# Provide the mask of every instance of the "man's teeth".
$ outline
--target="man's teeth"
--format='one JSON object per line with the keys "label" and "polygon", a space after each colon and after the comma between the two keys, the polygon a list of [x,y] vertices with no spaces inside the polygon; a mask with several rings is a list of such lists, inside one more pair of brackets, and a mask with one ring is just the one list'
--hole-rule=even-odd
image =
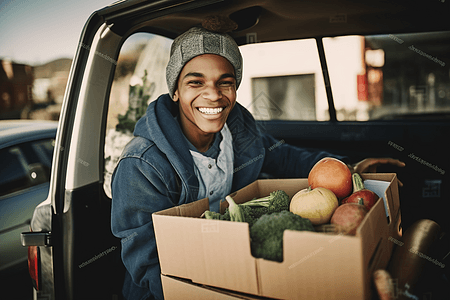
{"label": "man's teeth", "polygon": [[219,108],[208,108],[202,107],[197,109],[199,110],[199,111],[204,114],[217,114],[223,111],[223,107]]}

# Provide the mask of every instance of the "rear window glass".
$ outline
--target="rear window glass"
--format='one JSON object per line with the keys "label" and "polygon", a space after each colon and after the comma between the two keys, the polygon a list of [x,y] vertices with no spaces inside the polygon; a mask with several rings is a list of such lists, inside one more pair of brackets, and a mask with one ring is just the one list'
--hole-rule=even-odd
{"label": "rear window glass", "polygon": [[421,119],[435,119],[450,112],[450,75],[449,71],[450,59],[449,55],[450,37],[450,32],[436,32],[432,33],[408,34],[395,34],[325,38],[323,42],[328,65],[333,96],[338,120],[345,121],[391,120],[408,118]]}
{"label": "rear window glass", "polygon": [[2,166],[0,169],[0,197],[6,195],[23,190],[28,188],[45,182],[49,182],[54,143],[54,139],[48,139],[25,143],[0,150],[0,165]]}
{"label": "rear window glass", "polygon": [[247,108],[257,120],[325,121],[329,119],[328,106],[320,62],[316,43],[314,39],[265,43],[256,43],[240,46],[244,61],[243,79],[238,91],[237,101]]}
{"label": "rear window glass", "polygon": [[28,165],[22,152],[19,147],[13,147],[9,148],[0,150],[0,162],[2,166],[0,169],[0,197],[11,193],[27,187],[29,186],[28,174],[26,169],[27,165]]}

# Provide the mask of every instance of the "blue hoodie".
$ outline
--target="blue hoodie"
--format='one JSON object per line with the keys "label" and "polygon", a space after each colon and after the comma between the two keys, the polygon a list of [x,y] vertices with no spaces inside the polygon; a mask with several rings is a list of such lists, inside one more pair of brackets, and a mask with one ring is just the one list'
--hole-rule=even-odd
{"label": "blue hoodie", "polygon": [[[137,122],[134,132],[135,137],[126,145],[112,176],[112,218],[111,225],[113,234],[122,240],[122,260],[127,270],[123,291],[125,298],[130,300],[151,299],[163,299],[160,271],[151,213],[198,200],[199,183],[194,171],[194,162],[185,138],[175,117],[178,113],[178,105],[166,93],[150,104],[145,115]],[[260,174],[265,173],[277,178],[306,178],[313,165],[323,157],[331,156],[346,161],[346,158],[323,152],[312,152],[286,144],[260,132],[251,114],[241,104],[237,103],[227,118],[227,124],[233,137],[234,165],[232,191],[235,191],[258,179]]]}

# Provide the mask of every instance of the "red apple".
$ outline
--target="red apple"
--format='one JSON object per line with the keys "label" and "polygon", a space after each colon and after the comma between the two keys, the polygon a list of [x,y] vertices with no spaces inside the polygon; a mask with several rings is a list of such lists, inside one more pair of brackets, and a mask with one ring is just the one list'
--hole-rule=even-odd
{"label": "red apple", "polygon": [[360,175],[356,173],[352,174],[353,188],[353,193],[348,197],[342,200],[340,204],[351,203],[359,203],[361,198],[363,200],[363,204],[369,211],[375,204],[378,201],[379,197],[377,194],[372,191],[365,188],[363,181]]}

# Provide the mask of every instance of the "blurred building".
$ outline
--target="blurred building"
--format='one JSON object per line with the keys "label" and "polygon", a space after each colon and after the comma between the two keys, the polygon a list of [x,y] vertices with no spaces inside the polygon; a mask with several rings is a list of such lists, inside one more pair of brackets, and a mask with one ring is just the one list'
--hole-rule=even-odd
{"label": "blurred building", "polygon": [[33,103],[32,93],[33,79],[33,68],[28,65],[15,63],[6,59],[0,59],[0,119],[17,119],[21,117],[22,111]]}
{"label": "blurred building", "polygon": [[0,59],[0,119],[43,119],[58,120],[72,61],[71,59],[58,59],[39,66],[33,66],[16,63],[7,59]]}
{"label": "blurred building", "polygon": [[58,59],[42,65],[36,66],[33,69],[34,76],[33,89],[33,105],[27,113],[27,118],[36,119],[43,119],[58,120],[70,71],[72,60],[70,59]]}

